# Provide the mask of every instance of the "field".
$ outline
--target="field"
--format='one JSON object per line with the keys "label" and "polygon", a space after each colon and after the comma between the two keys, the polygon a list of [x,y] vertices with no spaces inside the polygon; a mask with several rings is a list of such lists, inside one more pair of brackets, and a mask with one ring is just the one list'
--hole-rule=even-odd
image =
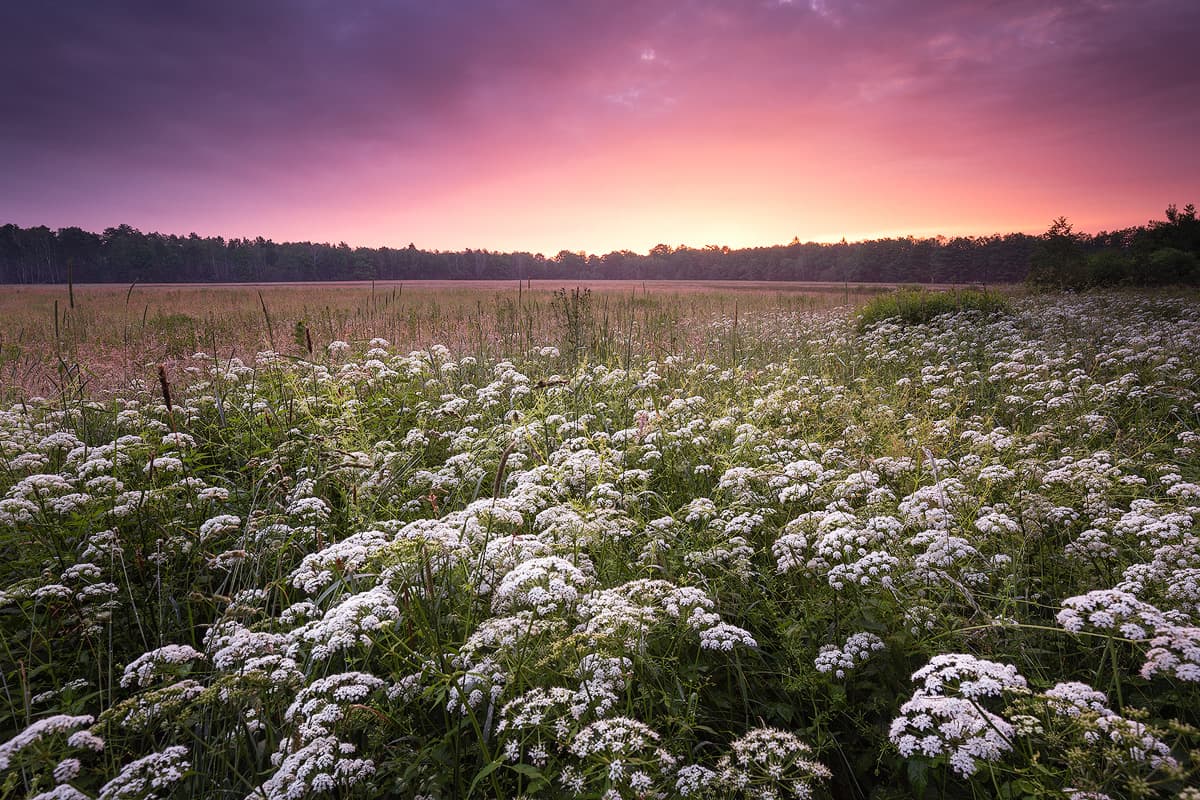
{"label": "field", "polygon": [[[258,352],[269,350],[292,356],[309,355],[308,345],[384,337],[404,352],[440,344],[459,354],[494,360],[558,338],[567,323],[563,314],[581,312],[593,323],[588,344],[606,356],[613,351],[679,355],[708,345],[700,328],[716,317],[754,317],[761,312],[791,311],[860,302],[886,289],[880,285],[737,282],[596,281],[570,285],[549,281],[410,281],[402,283],[338,282],[325,284],[77,285],[70,294],[64,286],[7,286],[0,293],[0,383],[0,399],[60,393],[65,385],[108,394],[148,378],[154,381],[157,364],[165,364],[169,373],[197,352],[252,361]],[[563,292],[584,298],[585,306],[555,304],[555,298]]]}
{"label": "field", "polygon": [[[75,287],[74,309],[62,287],[6,291],[0,305],[0,665],[0,798],[680,798],[1200,798],[1200,297],[1193,293],[1018,294],[976,301],[879,300],[873,287],[672,287],[642,283],[557,290],[558,286]],[[867,322],[891,307],[909,315]]]}

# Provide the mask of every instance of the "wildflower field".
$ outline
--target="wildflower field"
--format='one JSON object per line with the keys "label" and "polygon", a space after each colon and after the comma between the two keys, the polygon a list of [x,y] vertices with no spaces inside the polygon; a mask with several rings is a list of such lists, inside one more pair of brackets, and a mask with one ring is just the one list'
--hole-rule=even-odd
{"label": "wildflower field", "polygon": [[[195,334],[162,371],[120,371],[112,390],[95,391],[75,358],[66,323],[55,329],[45,398],[9,382],[0,416],[0,797],[5,798],[727,798],[1200,798],[1200,298],[1194,293],[1034,294],[914,321],[770,295],[734,302],[630,298],[601,315],[601,295],[575,291],[490,305],[463,303],[463,337],[413,349],[363,314],[345,341],[333,327],[279,316],[260,295],[244,313],[264,351],[239,357]],[[129,349],[130,295],[109,350]],[[26,351],[7,374],[34,374]]]}

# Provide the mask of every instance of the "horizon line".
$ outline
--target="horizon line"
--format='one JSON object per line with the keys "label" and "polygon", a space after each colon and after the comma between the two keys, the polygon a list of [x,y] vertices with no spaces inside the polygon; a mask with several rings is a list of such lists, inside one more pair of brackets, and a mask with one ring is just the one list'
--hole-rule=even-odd
{"label": "horizon line", "polygon": [[[934,233],[929,228],[903,233],[896,231],[881,231],[869,236],[851,239],[844,235],[800,240],[798,234],[790,241],[733,246],[728,244],[710,243],[698,246],[686,243],[674,245],[662,241],[652,246],[643,253],[627,248],[613,249],[603,253],[563,248],[551,253],[541,250],[506,250],[483,247],[463,247],[456,249],[428,248],[415,245],[415,239],[404,245],[388,244],[350,244],[344,239],[323,241],[287,239],[276,240],[263,234],[234,236],[193,231],[184,234],[155,230],[145,231],[128,222],[111,225],[98,232],[78,225],[67,225],[54,228],[44,223],[26,226],[9,220],[0,225],[0,229],[10,225],[22,229],[44,228],[56,234],[64,230],[76,229],[99,236],[105,232],[125,226],[145,236],[153,235],[186,239],[195,236],[202,239],[220,239],[224,241],[254,241],[260,238],[278,245],[310,244],[337,247],[344,245],[350,249],[401,250],[412,248],[423,252],[440,254],[478,252],[496,255],[524,255],[552,260],[565,253],[586,258],[599,257],[615,254],[631,254],[647,258],[657,248],[667,246],[672,253],[684,250],[704,251],[713,248],[733,252],[746,250],[813,245],[830,246],[863,244],[872,242],[906,240],[946,242],[956,239],[977,239],[1021,235],[1038,237],[1043,234],[1024,230],[980,232]],[[1073,231],[1078,235],[1091,236],[1139,228],[1156,221],[1152,219],[1144,223],[1109,229],[1100,229],[1095,232]],[[1052,225],[1058,218],[1070,220],[1064,215],[1051,221]],[[1171,202],[1167,208],[1177,205]]]}

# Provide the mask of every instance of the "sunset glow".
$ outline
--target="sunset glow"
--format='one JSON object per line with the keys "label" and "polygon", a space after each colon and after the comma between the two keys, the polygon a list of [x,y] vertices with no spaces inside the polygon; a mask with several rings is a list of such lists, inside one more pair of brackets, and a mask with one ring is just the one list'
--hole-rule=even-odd
{"label": "sunset glow", "polygon": [[124,222],[144,230],[440,249],[644,251],[658,243],[743,246],[888,236],[1040,231],[1059,214],[1090,231],[1142,224],[1169,204],[1196,201],[1200,158],[1191,142],[1200,123],[1200,76],[1192,59],[1200,6],[1190,0],[1001,3],[699,0],[692,2],[294,3],[79,4],[74,10],[28,5],[7,15],[0,58],[6,77],[0,132],[0,222],[100,230]]}

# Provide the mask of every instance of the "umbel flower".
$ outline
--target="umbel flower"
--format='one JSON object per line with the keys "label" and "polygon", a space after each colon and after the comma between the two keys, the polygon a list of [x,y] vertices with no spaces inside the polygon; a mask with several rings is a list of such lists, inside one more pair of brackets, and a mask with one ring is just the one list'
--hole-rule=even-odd
{"label": "umbel flower", "polygon": [[1014,728],[1008,721],[981,706],[986,699],[999,697],[1007,691],[1026,689],[1026,681],[1012,666],[977,658],[968,654],[944,654],[935,657],[913,675],[913,680],[922,684],[901,707],[899,716],[890,724],[889,737],[904,757],[921,756],[927,758],[945,757],[958,774],[968,778],[978,770],[980,762],[995,762],[1012,750]]}

